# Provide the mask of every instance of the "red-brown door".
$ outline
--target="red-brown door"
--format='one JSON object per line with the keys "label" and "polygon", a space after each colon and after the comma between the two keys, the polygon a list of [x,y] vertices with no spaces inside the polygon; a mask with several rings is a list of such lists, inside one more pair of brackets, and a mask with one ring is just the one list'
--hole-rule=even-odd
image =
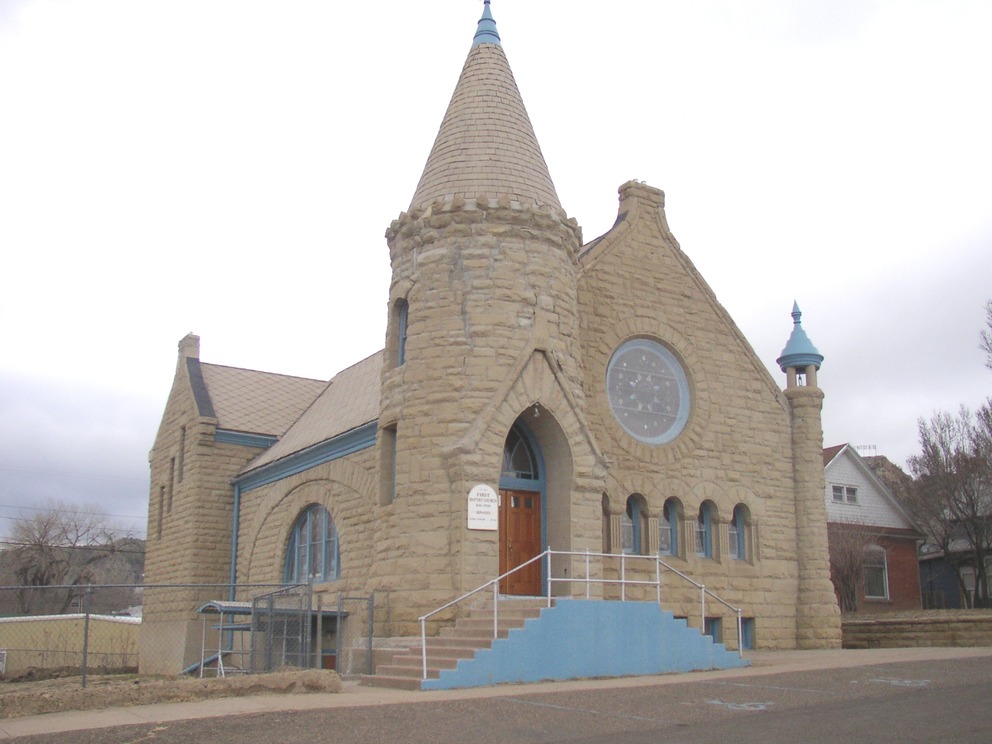
{"label": "red-brown door", "polygon": [[[527,491],[501,490],[499,512],[499,570],[501,575],[541,554],[541,493]],[[541,596],[542,561],[538,560],[505,578],[500,585],[500,593],[512,595]]]}

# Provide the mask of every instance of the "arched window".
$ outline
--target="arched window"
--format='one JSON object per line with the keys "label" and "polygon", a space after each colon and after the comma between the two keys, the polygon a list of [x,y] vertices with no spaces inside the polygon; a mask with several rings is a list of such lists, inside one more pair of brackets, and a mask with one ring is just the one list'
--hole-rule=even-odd
{"label": "arched window", "polygon": [[879,546],[872,545],[866,548],[864,567],[864,573],[865,595],[866,599],[888,599],[887,567],[886,550]]}
{"label": "arched window", "polygon": [[695,526],[695,549],[697,556],[704,557],[713,557],[712,540],[712,510],[709,503],[705,502],[700,507]]}
{"label": "arched window", "polygon": [[285,583],[305,583],[311,580],[317,582],[337,579],[339,575],[338,544],[336,529],[330,513],[322,505],[312,504],[302,511],[292,528],[287,546],[284,579]]}
{"label": "arched window", "polygon": [[680,518],[680,511],[678,502],[674,499],[667,499],[664,505],[659,522],[659,553],[665,555],[679,555],[678,537]]}
{"label": "arched window", "polygon": [[734,509],[733,515],[728,527],[729,551],[731,559],[744,560],[748,559],[748,508],[742,504],[738,504]]}
{"label": "arched window", "polygon": [[609,495],[603,492],[601,501],[603,529],[602,544],[604,553],[608,553],[612,552],[611,539],[611,525],[610,502]]}
{"label": "arched window", "polygon": [[642,547],[643,543],[643,510],[640,495],[634,494],[627,498],[625,511],[621,516],[621,533],[622,553],[627,554],[638,555],[643,553]]}
{"label": "arched window", "polygon": [[511,430],[506,440],[504,449],[502,471],[501,477],[506,478],[528,480],[537,480],[540,476],[537,460],[527,440],[515,426]]}

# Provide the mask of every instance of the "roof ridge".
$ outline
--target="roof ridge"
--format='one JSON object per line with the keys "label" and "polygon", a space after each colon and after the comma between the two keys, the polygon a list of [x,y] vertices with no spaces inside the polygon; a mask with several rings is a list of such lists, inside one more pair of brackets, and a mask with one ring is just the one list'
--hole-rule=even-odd
{"label": "roof ridge", "polygon": [[298,375],[289,374],[238,366],[199,361],[201,367],[210,367],[214,368],[241,371],[259,374],[271,375],[291,379],[295,379],[323,383],[327,384],[328,380],[323,378],[315,378]]}

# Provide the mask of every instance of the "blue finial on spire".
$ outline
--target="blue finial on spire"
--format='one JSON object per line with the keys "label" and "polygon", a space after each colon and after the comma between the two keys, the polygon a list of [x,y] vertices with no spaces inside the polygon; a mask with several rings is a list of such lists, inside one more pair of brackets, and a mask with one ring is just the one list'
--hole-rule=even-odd
{"label": "blue finial on spire", "polygon": [[784,373],[789,367],[802,368],[813,366],[818,370],[824,359],[808,337],[801,325],[801,318],[802,314],[796,301],[791,314],[794,322],[794,326],[788,342],[776,362]]}
{"label": "blue finial on spire", "polygon": [[478,23],[477,30],[473,40],[473,47],[486,43],[500,45],[500,38],[496,28],[496,25],[491,13],[490,6],[490,0],[484,0],[484,11],[482,16]]}

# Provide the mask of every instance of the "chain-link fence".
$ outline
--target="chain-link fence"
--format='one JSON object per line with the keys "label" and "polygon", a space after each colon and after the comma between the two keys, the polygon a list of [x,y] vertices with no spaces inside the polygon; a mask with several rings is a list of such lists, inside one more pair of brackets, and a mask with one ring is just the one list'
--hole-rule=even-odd
{"label": "chain-link fence", "polygon": [[0,587],[0,653],[3,657],[0,673],[4,679],[25,679],[68,674],[81,674],[85,685],[87,671],[101,674],[137,672],[142,586],[101,586],[77,585],[44,587]]}
{"label": "chain-link fence", "polygon": [[84,687],[89,674],[117,674],[221,676],[236,673],[260,673],[289,667],[336,669],[345,675],[371,672],[375,598],[314,591],[309,585],[172,584],[168,585],[96,585],[33,587],[0,587],[0,677],[9,681],[79,674]]}

